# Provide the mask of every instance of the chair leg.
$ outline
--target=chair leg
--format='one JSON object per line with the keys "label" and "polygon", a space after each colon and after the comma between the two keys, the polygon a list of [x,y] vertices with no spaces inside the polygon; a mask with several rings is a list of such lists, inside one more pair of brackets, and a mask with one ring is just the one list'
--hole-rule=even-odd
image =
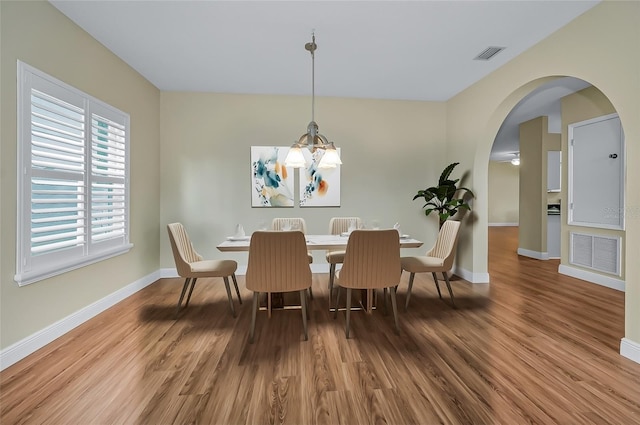
{"label": "chair leg", "polygon": [[315,299],[314,298],[312,290],[312,287],[309,287],[308,289],[309,295],[311,300]]}
{"label": "chair leg", "polygon": [[331,297],[332,293],[334,283],[336,264],[334,263],[330,263],[329,280],[329,293]]}
{"label": "chair leg", "polygon": [[411,293],[412,288],[415,275],[415,273],[411,272],[410,275],[407,294],[405,305],[405,312],[406,310],[407,312],[410,299]]}
{"label": "chair leg", "polygon": [[259,294],[258,292],[254,292],[253,297],[252,314],[249,343],[253,344],[254,340],[255,326],[257,310],[258,310],[258,302]]}
{"label": "chair leg", "polygon": [[384,307],[383,314],[386,316],[388,313],[387,296],[387,288],[383,288]]}
{"label": "chair leg", "polygon": [[234,307],[230,289],[229,280],[226,276],[222,279],[224,279],[225,286],[228,298],[229,304],[232,314],[232,315],[235,319],[236,316],[235,309]]}
{"label": "chair leg", "polygon": [[442,297],[441,293],[437,276],[435,272],[432,272],[432,275],[438,292],[439,298],[442,299]]}
{"label": "chair leg", "polygon": [[351,304],[352,288],[347,288],[346,303],[346,329],[345,327],[346,338],[349,339],[350,327],[350,320]]}
{"label": "chair leg", "polygon": [[300,296],[302,311],[303,326],[304,332],[304,340],[306,341],[308,340],[307,323],[307,303],[306,299],[307,295],[305,290],[301,290],[300,292]]}
{"label": "chair leg", "polygon": [[191,285],[187,298],[185,305],[185,308],[188,307],[189,302],[193,291],[197,280],[197,278],[192,278]]}
{"label": "chair leg", "polygon": [[456,307],[454,300],[454,297],[447,273],[445,272],[441,273],[443,274],[451,300],[453,308],[457,308]]}
{"label": "chair leg", "polygon": [[397,307],[396,292],[395,287],[391,287],[390,290],[391,296],[391,300],[393,313],[395,325],[396,334],[399,334],[399,327],[398,316]]}
{"label": "chair leg", "polygon": [[339,285],[336,289],[336,300],[334,312],[334,319],[338,318],[337,317],[339,304],[340,291],[340,289]]}
{"label": "chair leg", "polygon": [[372,313],[374,304],[374,298],[376,297],[376,293],[375,289],[367,289],[365,290],[366,294],[366,302],[365,311],[370,314]]}
{"label": "chair leg", "polygon": [[176,320],[181,307],[182,301],[186,292],[187,288],[188,287],[191,280],[191,278],[186,278],[183,287],[177,306],[174,318]]}
{"label": "chair leg", "polygon": [[231,276],[234,284],[236,293],[238,297],[239,303],[240,304],[242,304],[242,300],[238,286],[236,276],[234,272]]}

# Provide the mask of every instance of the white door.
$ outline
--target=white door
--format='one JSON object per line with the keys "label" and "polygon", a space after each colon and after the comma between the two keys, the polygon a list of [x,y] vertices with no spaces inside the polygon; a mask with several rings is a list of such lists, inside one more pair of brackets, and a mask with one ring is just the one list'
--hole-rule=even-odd
{"label": "white door", "polygon": [[569,209],[569,224],[614,229],[624,229],[624,198],[623,194],[624,170],[624,138],[620,120],[617,114],[613,114],[569,125],[569,189],[568,193]]}

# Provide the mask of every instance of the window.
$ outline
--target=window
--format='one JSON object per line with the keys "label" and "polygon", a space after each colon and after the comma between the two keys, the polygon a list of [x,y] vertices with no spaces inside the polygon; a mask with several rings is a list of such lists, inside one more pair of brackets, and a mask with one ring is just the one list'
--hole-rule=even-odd
{"label": "window", "polygon": [[18,62],[18,163],[17,260],[15,281],[20,285],[31,283],[126,252],[131,248],[129,239],[129,115],[118,110],[22,62]]}

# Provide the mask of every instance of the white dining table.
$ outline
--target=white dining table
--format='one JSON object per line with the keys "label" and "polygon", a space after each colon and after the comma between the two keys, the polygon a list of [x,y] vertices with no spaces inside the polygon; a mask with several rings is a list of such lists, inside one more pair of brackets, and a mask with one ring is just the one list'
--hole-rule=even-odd
{"label": "white dining table", "polygon": [[[330,235],[305,235],[307,250],[334,250],[345,249],[349,238],[348,235]],[[240,238],[230,237],[217,246],[217,250],[224,252],[240,252],[249,250],[250,240],[250,236]],[[400,248],[416,248],[422,246],[424,242],[408,237],[400,237]]]}

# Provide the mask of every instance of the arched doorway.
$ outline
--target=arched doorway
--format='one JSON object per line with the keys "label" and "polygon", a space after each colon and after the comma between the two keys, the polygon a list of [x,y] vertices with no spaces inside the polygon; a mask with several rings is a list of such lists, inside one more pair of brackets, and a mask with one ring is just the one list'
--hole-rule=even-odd
{"label": "arched doorway", "polygon": [[[624,266],[618,277],[580,267],[569,261],[573,246],[569,244],[571,234],[579,233],[592,233],[600,237],[612,236],[620,238],[624,247],[625,231],[608,229],[588,228],[567,224],[565,207],[567,203],[567,167],[563,165],[561,190],[551,192],[546,190],[548,166],[547,161],[547,150],[559,150],[566,162],[568,147],[568,127],[573,123],[615,113],[615,107],[605,94],[585,81],[569,77],[558,77],[551,80],[538,80],[529,84],[541,83],[527,93],[517,90],[503,102],[501,106],[520,98],[506,115],[497,132],[488,162],[487,177],[490,200],[492,188],[492,170],[510,166],[512,171],[518,168],[510,163],[515,153],[521,153],[520,140],[512,140],[521,136],[517,130],[520,124],[541,127],[541,138],[533,150],[539,157],[531,157],[536,173],[537,185],[531,186],[531,178],[524,184],[520,180],[516,190],[509,194],[501,186],[499,196],[512,198],[502,202],[488,202],[487,212],[489,225],[496,224],[495,211],[490,210],[496,205],[519,205],[516,213],[520,227],[519,238],[529,238],[518,243],[518,254],[542,260],[547,259],[550,240],[547,205],[562,205],[561,219],[558,223],[558,243],[562,248],[562,255],[558,255],[558,270],[562,274],[610,287],[624,287]],[[624,321],[624,306],[618,313],[620,319]],[[625,252],[623,248],[618,254],[624,263]],[[533,245],[535,249],[522,249],[528,243]],[[522,179],[522,173],[514,175],[516,179]],[[624,330],[620,328],[620,338],[624,337]],[[551,146],[549,140],[555,140],[556,145]],[[526,143],[532,143],[531,139],[526,139]],[[520,155],[523,162],[528,160]],[[594,193],[594,203],[598,195]]]}

